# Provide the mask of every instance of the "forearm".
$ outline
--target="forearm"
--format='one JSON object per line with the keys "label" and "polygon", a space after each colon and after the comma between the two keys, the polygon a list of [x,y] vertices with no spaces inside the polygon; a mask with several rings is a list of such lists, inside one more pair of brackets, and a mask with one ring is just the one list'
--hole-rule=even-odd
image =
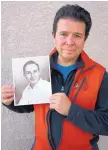
{"label": "forearm", "polygon": [[89,110],[87,110],[83,108],[76,104],[72,104],[68,115],[65,119],[69,121],[78,127],[85,131],[93,134],[102,135],[108,135],[108,109],[105,111]]}
{"label": "forearm", "polygon": [[13,111],[20,113],[29,113],[34,111],[33,105],[29,105],[19,106],[14,106],[14,101],[9,105],[2,104],[4,105],[4,106]]}

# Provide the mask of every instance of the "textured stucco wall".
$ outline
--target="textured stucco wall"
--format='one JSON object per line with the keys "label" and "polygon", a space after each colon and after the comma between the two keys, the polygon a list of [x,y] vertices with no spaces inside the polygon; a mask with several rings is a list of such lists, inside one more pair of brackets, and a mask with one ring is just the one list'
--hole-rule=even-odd
{"label": "textured stucco wall", "polygon": [[[95,60],[103,65],[108,69],[108,50],[107,46],[108,42],[108,2],[36,2],[19,2],[21,1],[11,2],[7,1],[1,3],[2,23],[2,28],[1,32],[2,36],[2,84],[7,83],[12,83],[11,58],[20,57],[32,56],[45,55],[49,53],[53,47],[53,42],[51,34],[52,30],[53,19],[56,12],[62,5],[67,4],[73,4],[77,3],[84,7],[91,13],[93,24],[90,34],[85,46],[86,52]],[[33,118],[34,118],[33,113],[29,114],[18,114],[7,109],[2,106],[2,136],[1,134],[2,140],[2,145],[1,150],[29,150],[32,145],[33,141],[34,131]],[[108,150],[108,137],[101,137],[99,144],[101,150]]]}

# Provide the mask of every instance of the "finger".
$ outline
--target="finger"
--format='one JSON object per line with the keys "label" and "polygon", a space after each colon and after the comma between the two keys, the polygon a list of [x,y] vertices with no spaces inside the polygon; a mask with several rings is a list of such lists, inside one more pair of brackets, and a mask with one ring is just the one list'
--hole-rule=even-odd
{"label": "finger", "polygon": [[59,96],[65,94],[63,93],[56,93],[51,96]]}
{"label": "finger", "polygon": [[56,105],[55,104],[51,104],[50,102],[50,109],[55,109],[56,107]]}
{"label": "finger", "polygon": [[54,97],[49,98],[50,102],[51,101],[55,100],[54,101],[57,99]]}
{"label": "finger", "polygon": [[6,94],[2,94],[2,98],[5,99],[7,99],[9,97],[13,97],[14,95],[14,93],[4,93]]}
{"label": "finger", "polygon": [[13,85],[11,84],[5,84],[1,87],[13,87]]}
{"label": "finger", "polygon": [[50,100],[50,103],[56,103],[60,100],[59,99],[58,97],[52,97],[48,100]]}
{"label": "finger", "polygon": [[5,89],[9,89],[7,88],[11,89],[15,87],[11,85],[10,85],[3,85],[2,88]]}
{"label": "finger", "polygon": [[14,92],[16,90],[13,88],[6,88],[2,87],[1,90],[2,93],[7,93]]}
{"label": "finger", "polygon": [[50,100],[55,99],[57,99],[61,96],[57,95],[53,95],[49,97]]}
{"label": "finger", "polygon": [[14,97],[11,97],[11,98],[7,100],[3,100],[2,103],[8,105],[10,105],[14,99]]}
{"label": "finger", "polygon": [[51,102],[50,100],[50,104],[56,104],[56,101],[52,100]]}

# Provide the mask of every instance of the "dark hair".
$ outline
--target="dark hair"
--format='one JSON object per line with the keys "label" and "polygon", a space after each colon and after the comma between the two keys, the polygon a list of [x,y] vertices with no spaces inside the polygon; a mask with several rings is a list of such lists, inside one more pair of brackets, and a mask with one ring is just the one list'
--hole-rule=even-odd
{"label": "dark hair", "polygon": [[27,65],[31,64],[35,64],[37,67],[39,71],[39,65],[35,62],[31,60],[29,61],[28,61],[24,64],[23,69],[23,74],[25,74],[25,69]]}
{"label": "dark hair", "polygon": [[84,22],[86,26],[85,35],[85,40],[86,40],[89,34],[91,28],[92,22],[91,17],[89,12],[83,8],[75,4],[76,5],[66,5],[61,7],[57,12],[54,19],[53,26],[53,32],[55,37],[57,29],[57,24],[59,20],[65,18],[63,19],[68,18],[69,18],[73,19],[77,21],[82,21]]}

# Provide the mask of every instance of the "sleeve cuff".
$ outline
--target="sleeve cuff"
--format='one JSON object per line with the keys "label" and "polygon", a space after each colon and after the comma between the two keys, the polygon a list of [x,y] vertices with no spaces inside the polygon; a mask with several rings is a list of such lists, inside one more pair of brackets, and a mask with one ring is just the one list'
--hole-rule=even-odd
{"label": "sleeve cuff", "polygon": [[80,117],[80,115],[82,111],[82,109],[79,105],[72,103],[67,117],[65,119],[69,121],[74,122],[76,117]]}

